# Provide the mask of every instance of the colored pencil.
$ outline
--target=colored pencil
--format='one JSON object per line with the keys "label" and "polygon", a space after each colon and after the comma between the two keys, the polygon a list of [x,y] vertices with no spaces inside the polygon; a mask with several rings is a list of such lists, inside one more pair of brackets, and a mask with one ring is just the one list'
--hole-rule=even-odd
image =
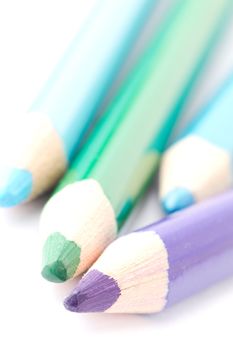
{"label": "colored pencil", "polygon": [[156,0],[120,0],[116,1],[100,0],[95,7],[83,27],[74,40],[38,97],[29,110],[22,122],[27,131],[25,140],[19,133],[18,139],[14,140],[15,148],[15,153],[7,166],[2,168],[0,172],[0,205],[6,207],[13,206],[36,197],[53,186],[65,171],[91,123],[96,115],[97,110],[100,106],[109,87],[112,82],[144,23],[148,17]]}
{"label": "colored pencil", "polygon": [[[216,31],[219,26],[229,2],[207,1],[201,5],[194,0],[182,1],[177,3],[163,24],[161,30],[126,81],[96,128],[92,139],[74,162],[67,174],[62,181],[55,194],[48,202],[42,212],[40,226],[44,242],[42,275],[47,279],[54,282],[62,282],[79,274],[87,269],[94,262],[104,249],[117,236],[117,230],[129,214],[131,210],[144,191],[155,170],[169,134],[179,115],[178,110],[183,98],[189,91],[216,39]],[[207,11],[211,5],[212,15],[208,16]],[[189,50],[184,49],[188,44]]]}
{"label": "colored pencil", "polygon": [[216,96],[201,113],[195,121],[189,126],[180,139],[171,146],[164,154],[161,165],[160,180],[160,197],[165,211],[170,213],[188,206],[209,196],[220,193],[228,188],[232,185],[232,179],[233,137],[232,138],[233,124],[233,119],[232,115],[233,105],[233,75],[224,85]]}
{"label": "colored pencil", "polygon": [[66,308],[71,311],[78,312],[138,313],[156,313],[180,301],[223,279],[233,275],[233,191],[188,208],[183,211],[140,229],[140,230],[120,238],[108,246],[101,256],[83,278],[64,303]]}

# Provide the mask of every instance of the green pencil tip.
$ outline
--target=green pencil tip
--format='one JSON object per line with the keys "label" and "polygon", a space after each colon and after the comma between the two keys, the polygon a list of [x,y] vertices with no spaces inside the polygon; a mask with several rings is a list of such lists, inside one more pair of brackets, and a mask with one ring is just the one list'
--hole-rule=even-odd
{"label": "green pencil tip", "polygon": [[44,266],[42,270],[42,276],[49,281],[57,283],[59,283],[63,282],[67,280],[67,273],[66,269],[64,265],[61,261],[57,261],[52,264]]}
{"label": "green pencil tip", "polygon": [[75,242],[67,240],[64,236],[59,233],[54,233],[49,236],[44,245],[43,250],[42,276],[49,281],[59,283],[63,282],[73,277],[76,271],[80,261],[80,254],[81,250],[79,246]]}

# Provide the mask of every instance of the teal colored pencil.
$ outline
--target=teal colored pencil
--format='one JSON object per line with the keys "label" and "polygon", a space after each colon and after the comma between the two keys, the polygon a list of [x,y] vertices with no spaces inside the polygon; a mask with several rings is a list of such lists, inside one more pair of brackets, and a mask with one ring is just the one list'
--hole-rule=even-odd
{"label": "teal colored pencil", "polygon": [[164,209],[168,212],[173,212],[188,206],[196,202],[221,192],[232,186],[232,181],[233,177],[232,170],[233,148],[233,117],[232,113],[233,109],[233,75],[224,85],[210,103],[204,109],[195,121],[188,128],[178,141],[173,144],[166,152],[163,158],[160,175],[160,195]]}
{"label": "teal colored pencil", "polygon": [[147,18],[156,0],[120,0],[114,1],[100,0],[93,11],[84,27],[75,39],[36,100],[23,120],[23,127],[27,132],[18,135],[18,139],[13,139],[15,151],[7,166],[0,169],[0,206],[9,207],[34,198],[54,185],[64,172],[83,138],[84,134],[89,127],[95,116],[98,108],[101,104],[108,89]]}
{"label": "teal colored pencil", "polygon": [[[155,171],[162,151],[166,143],[169,134],[179,115],[178,110],[203,65],[204,59],[210,51],[216,38],[216,31],[219,27],[228,9],[229,1],[208,0],[201,4],[195,0],[180,0],[174,7],[162,27],[160,33],[154,40],[139,62],[136,68],[124,83],[120,91],[103,117],[92,135],[89,143],[85,145],[81,153],[76,159],[58,187],[57,191],[45,206],[41,218],[41,231],[44,242],[42,275],[47,279],[54,282],[61,282],[73,277],[86,270],[96,259],[107,245],[116,237],[117,231],[143,192]],[[211,7],[211,15],[208,14]]]}

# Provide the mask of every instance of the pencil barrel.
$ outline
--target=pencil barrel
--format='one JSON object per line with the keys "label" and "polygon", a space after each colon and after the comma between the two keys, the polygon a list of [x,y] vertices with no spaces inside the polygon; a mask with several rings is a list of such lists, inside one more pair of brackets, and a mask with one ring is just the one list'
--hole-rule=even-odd
{"label": "pencil barrel", "polygon": [[89,128],[103,99],[117,72],[136,38],[156,0],[121,0],[115,1],[101,0],[97,4],[80,32],[73,41],[61,61],[56,68],[39,96],[30,109],[33,111],[38,111],[47,115],[51,120],[57,132],[63,141],[66,155],[69,161],[71,160],[77,147],[80,143],[86,130]]}
{"label": "pencil barrel", "polygon": [[228,193],[187,209],[180,213],[168,217],[157,223],[148,226],[141,231],[151,230],[158,234],[163,242],[167,251],[169,268],[168,270],[169,280],[167,300],[167,307],[186,298],[227,277],[233,275],[233,217],[232,213],[233,203],[233,191]]}
{"label": "pencil barrel", "polygon": [[[71,182],[88,178],[92,178],[98,181],[111,202],[120,222],[125,215],[126,207],[133,207],[136,200],[143,192],[149,180],[156,169],[160,155],[175,124],[180,115],[178,106],[184,95],[191,91],[190,87],[201,71],[206,57],[210,54],[212,47],[218,36],[217,34],[225,17],[229,2],[211,1],[211,16],[206,14],[210,4],[206,2],[200,6],[199,2],[181,0],[173,9],[145,53],[124,83],[122,87],[91,136],[87,144],[72,164],[70,169],[60,183],[57,189],[58,191]],[[132,182],[140,184],[136,189],[134,185],[133,197],[128,189]],[[140,165],[146,162],[147,166],[142,170],[138,171]],[[153,159],[148,166],[147,158]],[[176,57],[178,68],[174,61]],[[185,50],[188,45],[190,50]]]}

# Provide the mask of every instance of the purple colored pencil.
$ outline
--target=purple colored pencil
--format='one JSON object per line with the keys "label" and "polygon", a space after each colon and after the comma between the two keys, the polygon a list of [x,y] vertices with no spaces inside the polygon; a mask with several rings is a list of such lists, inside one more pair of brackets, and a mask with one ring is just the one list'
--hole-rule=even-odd
{"label": "purple colored pencil", "polygon": [[110,245],[83,278],[64,303],[66,308],[71,311],[78,312],[140,313],[152,313],[161,311],[165,308],[186,298],[223,279],[233,275],[233,191],[232,191],[187,209],[182,212],[170,216],[126,236],[120,238]]}

